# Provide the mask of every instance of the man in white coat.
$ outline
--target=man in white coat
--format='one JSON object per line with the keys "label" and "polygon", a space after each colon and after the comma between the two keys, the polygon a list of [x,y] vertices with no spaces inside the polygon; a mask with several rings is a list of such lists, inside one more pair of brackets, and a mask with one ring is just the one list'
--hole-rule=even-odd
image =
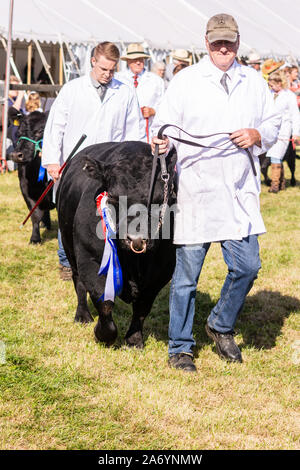
{"label": "man in white coat", "polygon": [[165,87],[163,79],[156,74],[150,72],[145,69],[145,60],[150,57],[144,50],[142,45],[133,43],[128,45],[126,55],[120,57],[127,62],[128,68],[124,71],[116,73],[116,78],[122,82],[127,84],[136,90],[139,103],[145,122],[145,129],[148,142],[150,137],[150,131],[154,115],[165,91]]}
{"label": "man in white coat", "polygon": [[[276,113],[272,97],[266,83],[254,69],[238,64],[235,59],[239,45],[239,31],[235,19],[229,15],[220,14],[211,18],[207,24],[206,41],[208,55],[198,63],[183,70],[171,81],[157,113],[154,124],[156,128],[167,123],[176,125],[192,134],[209,136],[199,142],[209,148],[198,148],[175,142],[177,149],[178,194],[175,221],[176,266],[173,276],[170,293],[169,356],[169,366],[189,372],[196,372],[192,351],[195,344],[192,332],[197,284],[205,257],[212,242],[220,242],[224,259],[228,267],[228,273],[222,289],[220,299],[209,315],[206,326],[206,333],[216,342],[216,349],[221,358],[229,361],[242,362],[241,352],[233,337],[235,322],[260,268],[258,236],[266,231],[260,212],[259,198],[260,188],[260,176],[258,155],[265,152],[276,140],[281,119]],[[159,153],[167,152],[172,140],[165,137],[162,141],[155,136],[152,140],[152,152],[159,143]],[[256,168],[256,177],[251,164],[251,158]],[[176,130],[171,129],[170,134],[176,137]],[[180,131],[178,137],[188,138]]]}
{"label": "man in white coat", "polygon": [[[48,174],[57,182],[59,178],[59,168],[67,158],[82,134],[86,133],[87,137],[81,149],[90,145],[103,142],[120,142],[126,140],[145,140],[145,133],[143,119],[139,107],[136,95],[130,87],[113,78],[115,68],[120,56],[118,48],[111,42],[102,42],[95,48],[91,60],[92,70],[88,75],[72,80],[64,85],[51,108],[45,129],[43,141],[42,165],[47,168]],[[63,248],[59,231],[58,236],[59,248],[58,252],[62,279],[71,279],[71,268]]]}

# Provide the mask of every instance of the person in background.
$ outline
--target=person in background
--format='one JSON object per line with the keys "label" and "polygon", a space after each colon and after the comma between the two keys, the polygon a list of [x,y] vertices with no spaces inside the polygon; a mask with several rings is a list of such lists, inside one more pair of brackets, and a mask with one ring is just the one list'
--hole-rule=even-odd
{"label": "person in background", "polygon": [[279,61],[278,63],[275,59],[271,58],[267,58],[262,64],[261,67],[261,71],[263,78],[267,81],[270,74],[275,71],[282,67],[284,65],[284,61]]}
{"label": "person in background", "polygon": [[300,83],[298,75],[299,74],[298,67],[296,66],[290,66],[292,67],[287,67],[286,73],[288,81],[288,87],[296,96],[298,108],[300,109]]}
{"label": "person in background", "polygon": [[191,65],[191,62],[188,51],[184,49],[177,49],[172,51],[170,55],[173,61],[166,66],[166,71],[165,78],[169,83],[172,79],[174,74],[173,73],[175,67],[181,65],[187,66]]}
{"label": "person in background", "polygon": [[281,190],[285,190],[285,184],[283,160],[285,154],[291,137],[297,142],[300,137],[300,114],[298,109],[296,95],[288,89],[288,84],[284,70],[278,70],[270,74],[268,82],[270,87],[272,90],[276,108],[281,116],[281,124],[277,141],[268,151],[266,155],[271,159],[271,186],[268,192],[277,193]]}
{"label": "person in background", "polygon": [[[236,58],[240,42],[238,25],[232,15],[218,14],[208,20],[205,39],[208,55],[195,64],[183,70],[173,78],[164,96],[154,121],[154,131],[167,123],[174,124],[193,135],[207,135],[200,142],[204,147],[199,148],[169,139],[152,137],[152,153],[159,144],[159,153],[166,153],[172,144],[176,146],[178,185],[173,242],[176,246],[176,265],[170,289],[169,366],[187,372],[197,372],[193,359],[193,348],[196,344],[192,332],[195,310],[196,294],[198,281],[206,255],[213,241],[220,244],[228,271],[219,299],[208,317],[205,329],[208,336],[215,342],[218,355],[225,360],[233,362],[242,362],[242,354],[234,339],[234,326],[261,266],[259,254],[258,236],[266,231],[260,211],[260,176],[258,155],[267,151],[276,140],[280,123],[268,85],[252,68],[238,64]],[[187,139],[185,134],[173,128],[169,132],[177,138]]]}
{"label": "person in background", "polygon": [[[133,90],[114,78],[114,72],[120,56],[119,50],[115,44],[107,41],[98,44],[91,59],[92,69],[89,74],[72,80],[65,84],[60,91],[51,108],[44,132],[42,158],[42,164],[56,183],[56,188],[60,177],[59,172],[61,166],[67,158],[82,134],[86,134],[86,138],[81,149],[91,145],[103,142],[121,142],[125,140],[143,140],[145,136],[143,122],[136,95]],[[61,275],[62,280],[69,280],[72,276],[71,268],[63,247],[59,230],[58,235],[58,242],[59,246],[58,253]]]}
{"label": "person in background", "polygon": [[165,90],[164,80],[156,74],[150,72],[145,69],[145,60],[151,57],[145,51],[141,44],[133,43],[128,45],[125,56],[121,56],[121,60],[126,61],[128,68],[124,71],[116,73],[116,78],[122,82],[128,85],[136,91],[137,96],[140,108],[145,121],[145,130],[147,137],[147,141],[149,141],[150,131],[153,119],[157,108],[161,100]]}
{"label": "person in background", "polygon": [[156,74],[163,79],[164,79],[166,68],[166,66],[164,62],[163,61],[159,61],[155,63],[154,63],[151,69],[151,72]]}
{"label": "person in background", "polygon": [[179,72],[189,66],[186,64],[181,63],[181,64],[176,65],[174,69],[173,70],[173,76],[177,74]]}
{"label": "person in background", "polygon": [[34,111],[44,112],[41,106],[41,101],[39,93],[35,92],[36,91],[32,91],[28,93],[28,98],[25,103],[25,114],[28,114]]}
{"label": "person in background", "polygon": [[156,74],[161,78],[164,80],[165,88],[167,88],[168,83],[165,79],[166,68],[166,64],[162,61],[157,61],[159,62],[154,63],[151,69],[151,72]]}
{"label": "person in background", "polygon": [[261,72],[261,58],[259,54],[254,50],[250,52],[248,61],[247,62],[248,65],[253,68],[258,72]]}

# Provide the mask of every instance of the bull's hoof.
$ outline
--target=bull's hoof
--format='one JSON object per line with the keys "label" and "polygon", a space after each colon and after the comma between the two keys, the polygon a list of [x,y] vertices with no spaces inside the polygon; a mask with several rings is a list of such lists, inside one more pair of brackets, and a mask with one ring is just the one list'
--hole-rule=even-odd
{"label": "bull's hoof", "polygon": [[296,186],[296,179],[295,178],[291,178],[290,184],[292,187]]}
{"label": "bull's hoof", "polygon": [[38,244],[41,244],[41,239],[35,240],[37,239],[30,239],[30,242],[28,243],[36,245]]}
{"label": "bull's hoof", "polygon": [[85,324],[90,323],[94,321],[92,316],[91,316],[90,312],[86,311],[77,311],[74,320],[74,322]]}
{"label": "bull's hoof", "polygon": [[143,349],[144,347],[143,337],[141,332],[139,331],[138,331],[129,336],[126,336],[125,338],[126,344],[130,347],[134,347],[139,349]]}
{"label": "bull's hoof", "polygon": [[98,322],[94,330],[95,337],[95,341],[98,342],[104,343],[108,347],[114,344],[118,334],[117,328],[114,322],[112,321],[109,322],[102,325],[100,324],[98,319]]}

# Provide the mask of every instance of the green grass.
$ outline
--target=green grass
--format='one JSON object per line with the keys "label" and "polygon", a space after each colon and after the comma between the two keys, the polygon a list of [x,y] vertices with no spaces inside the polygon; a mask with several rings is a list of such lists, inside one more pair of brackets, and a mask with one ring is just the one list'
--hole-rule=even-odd
{"label": "green grass", "polygon": [[[114,315],[120,333],[115,346],[109,349],[94,342],[92,324],[84,326],[73,323],[77,299],[71,282],[60,282],[57,267],[56,213],[52,210],[53,228],[52,232],[42,231],[42,245],[34,246],[28,245],[31,229],[29,221],[22,231],[18,228],[28,211],[19,191],[16,173],[0,175],[0,316],[0,341],[5,344],[6,360],[0,367],[0,449],[7,449],[245,449],[298,449],[300,432],[299,393],[300,338],[299,331],[300,293],[300,236],[299,227],[300,193],[299,185],[276,195],[268,193],[266,186],[262,187],[261,206],[268,233],[260,238],[262,269],[245,305],[244,311],[237,324],[237,342],[241,346],[244,364],[228,364],[220,360],[204,331],[207,316],[217,300],[226,272],[219,245],[213,245],[207,257],[198,287],[194,332],[197,343],[195,354],[198,374],[192,375],[169,369],[167,363],[168,321],[168,287],[161,291],[145,324],[145,349],[141,351],[127,349],[123,339],[130,321],[131,307],[117,300]],[[296,176],[300,179],[299,169]]]}

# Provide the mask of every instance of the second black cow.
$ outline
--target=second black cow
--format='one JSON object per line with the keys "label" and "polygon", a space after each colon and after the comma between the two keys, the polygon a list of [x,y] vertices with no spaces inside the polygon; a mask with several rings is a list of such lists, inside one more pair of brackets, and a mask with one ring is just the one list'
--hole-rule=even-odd
{"label": "second black cow", "polygon": [[[34,111],[28,115],[19,117],[20,123],[17,133],[17,143],[14,151],[8,157],[18,164],[18,173],[20,188],[25,201],[29,210],[32,209],[48,185],[47,174],[46,170],[41,167],[41,160],[40,155],[42,144],[44,130],[47,118],[47,114],[39,111]],[[55,206],[52,200],[52,188],[33,213],[31,217],[32,225],[32,231],[30,243],[41,243],[40,228],[41,221],[47,229],[51,229],[50,212]]]}
{"label": "second black cow", "polygon": [[[162,288],[171,278],[175,264],[175,249],[172,243],[172,229],[169,237],[165,238],[150,235],[150,218],[138,234],[129,227],[134,227],[134,217],[130,210],[123,217],[119,216],[120,197],[126,197],[128,210],[138,203],[140,208],[146,207],[149,190],[153,158],[149,145],[141,142],[125,142],[121,143],[103,143],[88,147],[75,156],[64,172],[60,183],[57,198],[58,217],[64,247],[72,268],[74,283],[78,299],[75,321],[84,322],[94,321],[87,306],[87,294],[88,292],[99,316],[95,331],[96,339],[108,345],[112,345],[117,336],[117,329],[112,316],[114,302],[110,300],[102,300],[107,276],[98,274],[106,242],[99,235],[99,215],[96,208],[96,198],[106,190],[109,204],[114,207],[117,215],[116,226],[117,239],[116,244],[117,252],[123,273],[123,288],[120,298],[127,303],[132,303],[133,317],[126,336],[126,343],[131,346],[143,348],[142,330],[144,321],[151,309],[154,299]],[[153,207],[159,207],[155,234],[161,233],[164,223],[166,204],[172,205],[175,201],[174,185],[175,179],[176,150],[171,150],[166,161],[170,180],[162,181],[158,172],[152,198]],[[127,232],[124,237],[120,237],[120,228],[125,219]]]}

